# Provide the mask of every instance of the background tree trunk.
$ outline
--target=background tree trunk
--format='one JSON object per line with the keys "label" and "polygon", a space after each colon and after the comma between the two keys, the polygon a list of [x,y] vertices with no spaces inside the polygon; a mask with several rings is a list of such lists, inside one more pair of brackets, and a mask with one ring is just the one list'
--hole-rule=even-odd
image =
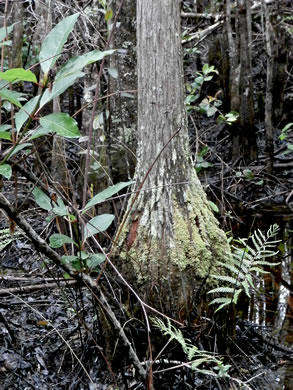
{"label": "background tree trunk", "polygon": [[257,155],[256,134],[254,122],[253,92],[252,85],[251,43],[251,25],[250,0],[237,0],[237,6],[233,9],[234,17],[232,21],[232,13],[231,0],[226,0],[226,23],[229,52],[230,66],[230,86],[229,91],[230,107],[231,111],[240,112],[239,121],[231,127],[232,135],[232,155],[235,159],[239,157],[239,153],[246,163],[248,163],[256,159]]}
{"label": "background tree trunk", "polygon": [[[142,182],[149,167],[163,149],[163,153],[155,164],[137,198],[133,195],[129,204],[129,217],[120,238],[120,258],[125,259],[122,266],[136,284],[147,300],[158,308],[175,316],[181,320],[187,319],[197,303],[195,297],[204,291],[202,281],[206,280],[217,259],[222,258],[229,251],[225,235],[218,227],[217,221],[210,210],[205,194],[197,177],[189,155],[186,113],[184,105],[183,78],[180,32],[180,1],[168,0],[138,0],[137,5],[138,119],[138,139],[136,177],[137,184]],[[180,127],[179,133],[172,139]]]}
{"label": "background tree trunk", "polygon": [[23,5],[21,2],[17,2],[19,3],[14,4],[13,11],[13,23],[16,23],[13,30],[13,43],[11,53],[12,63],[12,67],[15,68],[21,68],[22,66],[22,57],[23,35],[24,28],[23,21],[23,16],[24,10]]}

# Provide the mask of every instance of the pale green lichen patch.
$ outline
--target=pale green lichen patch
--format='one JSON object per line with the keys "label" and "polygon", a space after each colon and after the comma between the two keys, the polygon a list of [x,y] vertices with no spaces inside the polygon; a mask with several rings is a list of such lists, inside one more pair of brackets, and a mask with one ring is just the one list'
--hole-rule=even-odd
{"label": "pale green lichen patch", "polygon": [[204,192],[200,188],[186,191],[184,197],[186,203],[184,209],[175,203],[173,221],[174,236],[175,246],[172,257],[174,262],[178,267],[181,272],[188,267],[195,273],[196,277],[203,278],[210,272],[211,265],[215,264],[217,259],[220,259],[229,249],[225,235],[223,231],[219,229],[217,220],[209,209]]}
{"label": "pale green lichen patch", "polygon": [[[174,198],[170,203],[173,211],[171,216],[172,224],[171,228],[172,236],[166,240],[153,234],[149,224],[143,223],[145,218],[141,218],[137,233],[136,239],[131,247],[127,251],[125,247],[120,253],[120,258],[126,267],[131,267],[138,284],[142,285],[148,282],[160,282],[165,283],[168,278],[174,282],[177,278],[179,286],[181,277],[184,273],[190,281],[204,278],[210,274],[217,272],[217,260],[224,260],[229,252],[229,247],[225,234],[219,227],[216,219],[209,207],[204,191],[196,184],[182,193],[182,201],[179,205],[174,193]],[[120,236],[120,243],[127,241],[130,221],[128,221]],[[156,212],[150,219],[152,224],[156,219]],[[158,213],[157,218],[161,221]],[[165,209],[165,213],[169,211]]]}

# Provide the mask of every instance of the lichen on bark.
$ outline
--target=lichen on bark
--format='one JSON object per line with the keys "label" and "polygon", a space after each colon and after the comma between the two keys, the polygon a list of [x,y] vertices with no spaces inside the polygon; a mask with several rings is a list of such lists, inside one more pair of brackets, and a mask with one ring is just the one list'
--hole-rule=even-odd
{"label": "lichen on bark", "polygon": [[[185,191],[185,201],[181,204],[176,198],[173,188],[171,192],[170,208],[160,211],[162,217],[158,218],[158,213],[153,209],[151,213],[149,208],[137,208],[138,204],[134,205],[135,213],[130,215],[120,236],[119,244],[120,267],[143,296],[151,304],[162,310],[178,317],[182,306],[188,307],[191,312],[196,304],[194,297],[199,294],[199,288],[203,288],[202,284],[205,280],[203,292],[212,286],[211,274],[217,272],[216,260],[225,260],[229,254],[230,250],[225,234],[219,227],[217,221],[209,207],[203,190],[197,184],[188,186]],[[150,227],[155,219],[158,225],[162,221],[166,220],[166,212],[171,220],[171,232],[160,225],[161,236],[150,233]],[[135,223],[135,233],[131,230]],[[135,235],[129,240],[131,234]]]}
{"label": "lichen on bark", "polygon": [[209,276],[217,260],[223,260],[229,248],[225,234],[221,231],[215,218],[209,207],[206,197],[191,161],[189,152],[187,122],[184,104],[183,79],[180,32],[180,12],[179,3],[172,0],[138,0],[137,5],[137,15],[138,133],[137,163],[136,170],[136,189],[144,183],[138,195],[134,194],[129,202],[126,221],[119,237],[116,252],[120,270],[148,303],[169,314],[184,320],[197,305],[201,290],[208,286]]}

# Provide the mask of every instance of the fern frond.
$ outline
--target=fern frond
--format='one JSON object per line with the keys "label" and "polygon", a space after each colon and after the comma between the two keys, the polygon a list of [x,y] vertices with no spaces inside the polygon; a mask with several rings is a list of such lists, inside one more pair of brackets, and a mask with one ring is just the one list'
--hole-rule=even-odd
{"label": "fern frond", "polygon": [[272,266],[276,266],[280,264],[280,262],[271,262],[260,260],[259,261],[255,261],[254,264],[255,265],[263,265]]}
{"label": "fern frond", "polygon": [[237,286],[239,285],[239,281],[235,278],[225,275],[212,275],[215,279],[225,281]]}
{"label": "fern frond", "polygon": [[242,289],[238,289],[234,294],[233,301],[234,304],[237,304],[239,296],[242,291]]}
{"label": "fern frond", "polygon": [[224,263],[220,265],[223,265],[221,266],[227,269],[233,273],[238,274],[236,273],[240,272],[239,268],[236,267],[236,265],[231,263],[232,264]]}
{"label": "fern frond", "polygon": [[21,236],[22,236],[25,234],[18,230],[16,230],[12,236],[10,233],[10,229],[8,228],[4,228],[6,229],[0,229],[0,251],[10,244],[13,241]]}
{"label": "fern frond", "polygon": [[271,272],[265,271],[261,268],[257,267],[251,267],[250,271],[253,272],[251,271],[257,272],[261,274],[268,274]]}
{"label": "fern frond", "polygon": [[251,274],[247,274],[246,280],[247,280],[251,288],[254,289],[255,287],[253,281],[252,276]]}
{"label": "fern frond", "polygon": [[232,302],[232,298],[222,297],[220,298],[216,298],[211,302],[208,304],[210,305],[218,303],[230,304]]}
{"label": "fern frond", "polygon": [[233,294],[235,290],[236,289],[232,287],[222,286],[224,287],[220,287],[213,289],[209,291],[208,290],[208,294],[213,293],[229,293]]}
{"label": "fern frond", "polygon": [[226,303],[224,303],[219,306],[215,311],[215,313],[216,313],[225,307],[230,305],[232,303],[230,302]]}
{"label": "fern frond", "polygon": [[204,358],[198,359],[197,359],[194,361],[193,361],[191,365],[193,370],[194,370],[199,366],[204,363],[206,364],[207,363],[207,359],[205,356]]}
{"label": "fern frond", "polygon": [[247,279],[245,280],[241,283],[243,287],[245,294],[250,298],[249,288],[248,284]]}
{"label": "fern frond", "polygon": [[240,292],[244,291],[247,296],[250,297],[250,289],[256,289],[254,281],[254,273],[264,274],[268,273],[262,269],[262,266],[267,266],[271,267],[280,263],[267,262],[266,258],[270,258],[276,256],[277,253],[274,249],[279,240],[274,239],[279,229],[278,225],[272,225],[265,235],[259,229],[255,231],[249,239],[240,238],[234,242],[238,245],[231,245],[232,253],[231,258],[225,263],[218,262],[219,265],[229,271],[231,275],[212,275],[215,280],[226,282],[227,285],[218,287],[208,292],[210,293],[225,294],[232,294],[232,297],[220,297],[213,300],[210,304],[220,304],[216,311],[218,311],[232,302],[236,305]]}

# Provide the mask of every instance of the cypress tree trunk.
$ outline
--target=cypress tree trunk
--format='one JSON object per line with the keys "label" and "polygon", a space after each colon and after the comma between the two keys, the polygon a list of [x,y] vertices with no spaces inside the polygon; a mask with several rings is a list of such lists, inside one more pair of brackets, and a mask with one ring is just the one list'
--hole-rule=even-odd
{"label": "cypress tree trunk", "polygon": [[[183,78],[180,31],[180,0],[137,0],[138,121],[138,139],[136,177],[137,186],[142,182],[151,164],[162,150],[163,151],[148,176],[141,191],[130,199],[128,219],[119,238],[121,266],[128,276],[128,280],[134,283],[146,300],[158,309],[170,314],[183,321],[187,320],[197,303],[195,297],[204,291],[203,285],[215,265],[217,259],[222,259],[229,250],[225,235],[219,228],[191,162],[189,151],[186,114],[184,105]],[[174,135],[180,127],[179,134]]]}

